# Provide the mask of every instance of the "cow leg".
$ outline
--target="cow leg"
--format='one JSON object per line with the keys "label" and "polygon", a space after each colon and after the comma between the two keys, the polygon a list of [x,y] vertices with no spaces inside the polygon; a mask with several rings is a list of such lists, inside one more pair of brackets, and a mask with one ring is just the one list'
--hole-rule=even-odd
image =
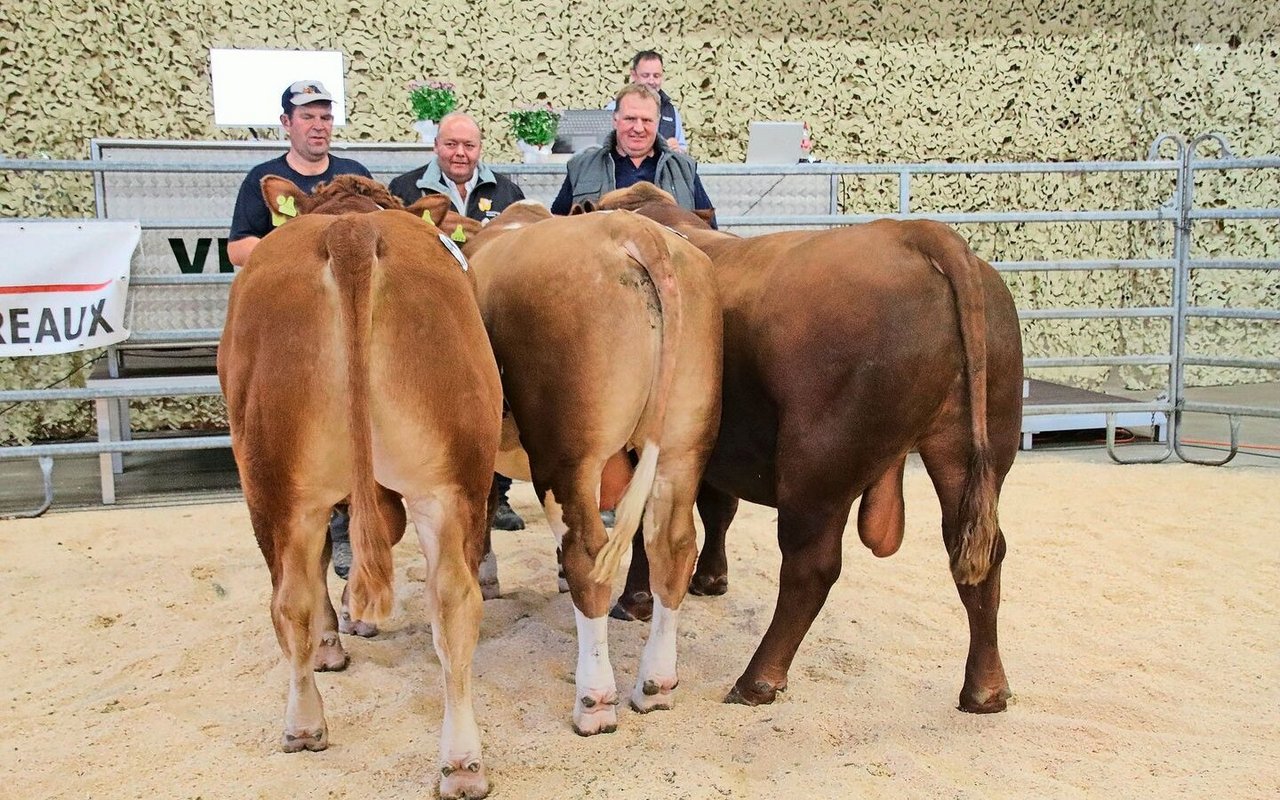
{"label": "cow leg", "polygon": [[697,554],[693,509],[697,469],[683,468],[670,477],[661,473],[656,480],[647,505],[645,517],[645,548],[649,554],[651,587],[654,600],[650,634],[641,657],[636,684],[631,696],[631,708],[643,713],[673,707],[673,692],[678,684],[677,643],[679,609],[687,592]]}
{"label": "cow leg", "polygon": [[[475,717],[472,695],[472,661],[479,634],[483,606],[476,568],[487,518],[483,504],[471,502],[459,491],[442,491],[410,500],[409,507],[427,564],[426,595],[433,644],[442,668],[445,695],[440,754],[440,794],[442,798],[479,798],[488,794],[488,784],[482,759],[479,729]],[[468,558],[468,540],[475,553]]]}
{"label": "cow leg", "polygon": [[644,543],[644,525],[633,535],[632,548],[632,555],[623,591],[610,611],[610,617],[624,621],[650,621],[653,611],[653,596],[649,589],[650,577],[650,567]]}
{"label": "cow leg", "polygon": [[[349,657],[342,645],[339,633],[339,620],[327,590],[322,594],[322,602],[316,607],[312,625],[317,635],[313,660],[313,670],[318,671],[343,671],[349,663]],[[327,576],[331,558],[331,543],[326,531],[322,563],[322,574]]]}
{"label": "cow leg", "polygon": [[[703,523],[705,538],[689,587],[689,593],[701,596],[723,595],[728,589],[727,560],[725,545],[726,532],[738,510],[738,499],[703,482],[700,486],[697,498],[697,508]],[[636,620],[649,621],[653,612],[653,596],[649,590],[650,563],[645,550],[642,526],[633,539],[632,556],[624,589],[610,612],[611,617],[626,621]]]}
{"label": "cow leg", "polygon": [[703,524],[705,538],[690,585],[690,593],[701,596],[722,595],[728,590],[728,569],[725,545],[726,533],[738,509],[739,499],[704,482],[700,485],[697,500],[697,508]]}
{"label": "cow leg", "polygon": [[[328,745],[322,700],[315,682],[314,673],[322,623],[328,618],[323,609],[328,603],[325,582],[326,561],[324,553],[329,505],[322,505],[306,510],[278,505],[270,511],[264,511],[255,493],[251,490],[246,492],[256,533],[263,548],[271,572],[273,591],[271,605],[271,615],[277,638],[290,669],[290,677],[281,745],[285,752],[324,750]],[[280,502],[276,496],[266,503]]]}
{"label": "cow leg", "polygon": [[778,692],[786,688],[789,667],[804,637],[823,605],[841,569],[841,539],[852,503],[851,499],[825,499],[814,496],[779,503],[778,536],[782,556],[778,596],[772,621],[746,669],[724,701],[753,705],[772,703]]}
{"label": "cow leg", "polygon": [[486,519],[484,543],[484,554],[480,564],[478,576],[483,600],[495,599],[501,596],[496,555],[492,548],[492,525],[499,501],[499,488],[496,479],[491,485],[486,506]]}
{"label": "cow leg", "polygon": [[595,479],[585,475],[569,489],[562,505],[552,491],[546,494],[544,500],[548,521],[557,538],[562,568],[567,580],[574,607],[579,647],[575,678],[575,703],[573,713],[573,729],[582,736],[613,732],[617,725],[617,688],[608,652],[607,621],[609,585],[596,583],[589,578],[595,556],[606,541],[606,534],[598,512]]}
{"label": "cow leg", "polygon": [[[406,527],[406,513],[399,494],[379,485],[377,489],[377,513],[381,516],[380,529],[386,533],[390,540],[390,544],[393,548],[402,538]],[[352,620],[349,610],[349,601],[350,583],[344,588],[339,619],[339,629],[342,633],[369,638],[377,635],[379,630],[376,624],[361,620]]]}
{"label": "cow leg", "polygon": [[[1000,597],[1000,568],[1007,548],[1002,530],[996,541],[991,566],[985,578],[977,585],[955,584],[968,618],[970,641],[966,662],[964,683],[959,696],[958,709],[972,713],[989,713],[1004,711],[1011,693],[998,649],[997,620]],[[944,542],[948,553],[955,552],[963,523],[959,514],[966,481],[966,469],[969,459],[968,425],[960,424],[951,427],[964,435],[949,435],[951,431],[922,443],[919,451],[939,497],[942,512]],[[996,468],[1001,478],[1008,470],[1011,459]]]}

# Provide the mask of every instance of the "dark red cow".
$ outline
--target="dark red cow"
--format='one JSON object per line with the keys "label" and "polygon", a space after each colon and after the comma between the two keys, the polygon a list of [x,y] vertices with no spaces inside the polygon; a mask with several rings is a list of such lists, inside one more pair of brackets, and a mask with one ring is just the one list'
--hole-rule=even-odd
{"label": "dark red cow", "polygon": [[[1010,692],[997,647],[997,615],[1005,542],[997,520],[998,493],[1018,449],[1021,414],[1022,353],[1016,307],[1000,276],[944,224],[882,220],[828,231],[779,233],[747,239],[715,231],[648,184],[602,197],[600,208],[632,208],[680,231],[712,258],[724,313],[723,413],[719,435],[698,500],[707,538],[691,587],[697,593],[721,593],[728,584],[723,539],[740,499],[776,507],[782,560],[777,608],[763,641],[726,700],[750,704],[769,703],[786,684],[789,665],[841,569],[841,539],[853,502],[861,497],[857,526],[863,543],[879,557],[897,552],[904,530],[902,483],[907,453],[918,450],[941,502],[943,539],[970,628],[970,644],[959,708],[972,712],[1003,711]],[[620,606],[644,616],[642,557],[635,559]]]}

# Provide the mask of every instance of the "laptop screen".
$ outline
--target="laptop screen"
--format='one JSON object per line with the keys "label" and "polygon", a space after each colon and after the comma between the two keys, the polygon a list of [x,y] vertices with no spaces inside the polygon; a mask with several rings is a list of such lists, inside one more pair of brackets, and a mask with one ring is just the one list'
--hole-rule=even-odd
{"label": "laptop screen", "polygon": [[804,138],[804,126],[802,122],[777,121],[751,121],[749,128],[749,139],[746,157],[746,164],[797,164],[802,155],[801,144]]}
{"label": "laptop screen", "polygon": [[613,111],[598,109],[565,109],[561,113],[558,125],[555,152],[577,152],[603,144],[605,138],[612,129]]}

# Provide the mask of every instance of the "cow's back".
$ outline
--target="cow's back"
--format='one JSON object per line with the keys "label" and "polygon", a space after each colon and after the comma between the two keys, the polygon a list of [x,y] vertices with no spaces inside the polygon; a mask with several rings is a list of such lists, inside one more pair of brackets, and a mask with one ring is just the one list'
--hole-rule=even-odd
{"label": "cow's back", "polygon": [[[432,446],[430,460],[421,456],[423,447],[439,438],[441,419],[451,419],[450,441],[474,438],[481,449],[500,410],[500,392],[470,280],[457,260],[440,256],[436,230],[400,211],[341,216],[303,215],[263,239],[233,284],[219,357],[219,369],[234,431],[246,431],[240,444],[250,450],[249,429],[275,443],[291,440],[293,452],[304,451],[336,493],[350,480],[350,426],[355,412],[371,421],[379,482],[399,492],[408,478],[404,464],[438,467],[458,453]],[[367,406],[352,407],[348,389],[350,382],[347,330],[335,271],[359,266],[333,258],[327,243],[339,219],[361,228],[367,225],[377,247],[370,260],[369,396]]]}
{"label": "cow's back", "polygon": [[626,251],[627,243],[655,236],[669,252],[685,315],[682,334],[689,346],[677,365],[676,402],[704,402],[689,395],[702,390],[688,387],[699,377],[719,381],[720,318],[708,260],[682,238],[649,221],[626,212],[553,218],[509,233],[488,244],[472,257],[484,319],[517,417],[534,418],[538,407],[550,401],[582,408],[581,424],[590,427],[598,418],[625,419],[628,430],[640,428],[654,383],[662,339],[663,311],[652,280]]}
{"label": "cow's back", "polygon": [[[910,223],[882,221],[826,231],[785,233],[720,242],[707,250],[714,260],[725,317],[725,404],[721,435],[708,474],[753,501],[773,505],[777,503],[778,408],[788,406],[796,418],[836,429],[860,442],[860,457],[886,465],[915,445],[948,397],[957,393],[965,364],[955,297],[948,279],[912,241]],[[977,261],[986,296],[987,349],[996,403],[991,413],[1011,417],[1013,374],[1020,376],[1021,354],[1016,309],[998,274],[984,262]]]}

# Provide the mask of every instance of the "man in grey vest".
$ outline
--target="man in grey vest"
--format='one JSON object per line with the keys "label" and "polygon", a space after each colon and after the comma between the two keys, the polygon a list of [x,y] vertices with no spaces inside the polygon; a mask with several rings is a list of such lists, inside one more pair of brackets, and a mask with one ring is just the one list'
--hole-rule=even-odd
{"label": "man in grey vest", "polygon": [[567,177],[551,207],[552,214],[567,215],[574,204],[595,199],[615,189],[628,187],[640,181],[650,181],[673,196],[679,205],[690,210],[709,210],[714,208],[697,173],[696,162],[690,157],[674,150],[658,135],[660,100],[656,92],[643,84],[632,83],[623,88],[616,97],[612,131],[607,137],[603,147],[591,148],[574,156],[566,165]]}

